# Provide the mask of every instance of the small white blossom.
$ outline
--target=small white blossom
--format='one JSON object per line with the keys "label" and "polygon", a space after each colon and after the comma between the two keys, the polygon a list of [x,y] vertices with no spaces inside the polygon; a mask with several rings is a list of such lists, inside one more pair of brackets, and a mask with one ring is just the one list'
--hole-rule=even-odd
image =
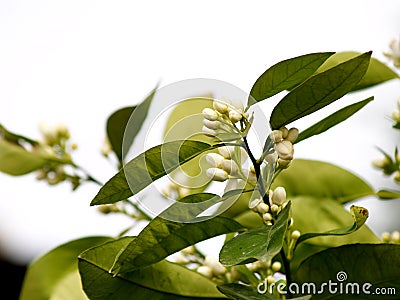
{"label": "small white blossom", "polygon": [[214,110],[210,108],[204,108],[202,112],[203,117],[208,120],[213,121],[217,120],[219,118],[219,114]]}
{"label": "small white blossom", "polygon": [[211,278],[213,277],[213,271],[210,267],[206,266],[201,266],[197,268],[197,272],[200,274],[201,274],[206,277]]}
{"label": "small white blossom", "polygon": [[222,169],[228,173],[228,174],[233,175],[237,175],[239,171],[239,167],[236,162],[232,160],[224,159],[222,162]]}
{"label": "small white blossom", "polygon": [[276,143],[280,142],[281,140],[282,142],[283,136],[282,131],[278,130],[274,130],[270,133],[269,137],[270,135],[271,140],[275,142]]}
{"label": "small white blossom", "polygon": [[288,134],[288,129],[284,126],[279,129],[282,133],[283,140],[284,139],[286,139]]}
{"label": "small white blossom", "polygon": [[266,155],[265,159],[267,162],[267,163],[271,164],[275,164],[277,162],[278,158],[278,154],[276,152],[272,152],[274,153],[268,154]]}
{"label": "small white blossom", "polygon": [[229,159],[234,155],[235,147],[233,146],[223,146],[218,148],[218,151],[224,158]]}
{"label": "small white blossom", "polygon": [[213,104],[213,108],[217,111],[222,114],[224,114],[228,112],[228,106],[225,104],[221,102],[214,100]]}
{"label": "small white blossom", "polygon": [[209,129],[216,130],[220,129],[221,127],[221,122],[217,120],[213,121],[207,119],[203,119],[203,125],[209,128]]}
{"label": "small white blossom", "polygon": [[277,213],[279,210],[279,206],[275,204],[272,204],[270,208],[272,213]]}
{"label": "small white blossom", "polygon": [[300,231],[296,230],[294,230],[291,235],[292,239],[297,240],[300,236],[301,235]]}
{"label": "small white blossom", "polygon": [[211,255],[206,255],[205,259],[204,264],[212,269],[213,274],[217,275],[221,275],[225,273],[226,272],[226,268],[213,256]]}
{"label": "small white blossom", "polygon": [[289,160],[293,159],[294,150],[291,142],[286,140],[282,140],[284,141],[278,143],[275,145],[275,149],[280,159]]}
{"label": "small white blossom", "polygon": [[229,178],[229,174],[225,171],[219,168],[210,168],[206,170],[206,175],[211,179],[215,181],[221,181],[221,182],[226,180]]}
{"label": "small white blossom", "polygon": [[250,205],[248,205],[250,209],[256,212],[258,211],[258,205],[263,202],[263,199],[262,198],[258,198],[253,200],[248,204]]}
{"label": "small white blossom", "polygon": [[257,207],[257,211],[262,214],[264,214],[268,212],[269,211],[269,207],[266,203],[262,202],[260,203],[259,203]]}
{"label": "small white blossom", "polygon": [[262,214],[264,215],[262,216],[264,221],[267,222],[272,220],[273,219],[271,214],[269,213],[264,213],[266,214]]}
{"label": "small white blossom", "polygon": [[281,263],[277,261],[275,261],[272,265],[271,267],[272,271],[277,272],[281,269]]}
{"label": "small white blossom", "polygon": [[272,203],[277,205],[280,206],[284,203],[286,202],[286,192],[284,188],[282,187],[278,187],[273,191],[272,196]]}
{"label": "small white blossom", "polygon": [[239,112],[233,109],[229,110],[229,118],[230,120],[233,124],[241,120],[243,117],[242,113]]}
{"label": "small white blossom", "polygon": [[286,140],[290,141],[293,144],[297,138],[299,134],[299,132],[297,128],[291,128],[288,132],[288,134],[286,138]]}
{"label": "small white blossom", "polygon": [[213,167],[221,168],[222,164],[222,163],[225,159],[223,156],[217,153],[209,153],[205,155],[205,156],[207,163]]}

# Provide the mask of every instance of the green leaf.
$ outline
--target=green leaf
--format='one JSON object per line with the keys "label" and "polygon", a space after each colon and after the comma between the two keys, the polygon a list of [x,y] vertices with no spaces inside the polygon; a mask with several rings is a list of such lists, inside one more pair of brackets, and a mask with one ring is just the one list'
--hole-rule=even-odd
{"label": "green leaf", "polygon": [[354,88],[364,75],[367,70],[370,61],[371,51],[363,54],[316,75],[311,77],[286,95],[275,107],[272,112],[270,120],[271,129],[277,129],[283,126],[312,113],[328,105],[343,96]]}
{"label": "green leaf", "polygon": [[[302,263],[297,271],[294,275],[294,280],[299,285],[306,283],[314,283],[318,291],[321,290],[321,285],[325,283],[325,288],[323,293],[314,293],[313,299],[398,299],[398,292],[400,285],[400,245],[378,244],[353,244],[329,249],[316,254],[310,257]],[[375,294],[376,288],[392,288],[396,289],[396,295],[379,295]],[[327,286],[329,282],[336,283],[336,293],[330,292]],[[351,293],[358,283],[359,287],[359,294],[355,296],[356,293]],[[363,293],[362,288],[364,284],[369,284],[366,289],[370,294]],[[340,293],[340,282],[343,286],[343,293]]]}
{"label": "green leaf", "polygon": [[346,235],[352,233],[356,231],[364,224],[367,219],[369,214],[367,209],[357,206],[353,205],[350,207],[350,211],[353,219],[353,224],[349,226],[342,228],[330,230],[325,232],[317,233],[306,233],[300,236],[296,243],[296,246],[302,242],[311,238],[322,236],[337,235],[335,236]]}
{"label": "green leaf", "polygon": [[222,293],[229,297],[230,299],[243,300],[278,300],[281,298],[278,298],[272,295],[267,293],[263,294],[260,294],[255,287],[248,286],[241,284],[233,283],[229,283],[231,284],[225,284],[217,286],[218,290]]}
{"label": "green leaf", "polygon": [[25,276],[19,300],[36,300],[59,299],[87,299],[81,288],[78,278],[78,255],[85,250],[111,240],[107,237],[88,237],[69,242],[58,247],[49,252],[32,263],[29,267]]}
{"label": "green leaf", "polygon": [[[385,64],[374,58],[371,58],[369,66],[366,73],[357,85],[353,89],[353,91],[364,89],[399,77],[399,75],[389,67]],[[353,58],[361,54],[362,53],[351,51],[346,52],[342,52],[336,53],[329,58],[316,72],[319,73],[329,69],[343,62]]]}
{"label": "green leaf", "polygon": [[289,201],[285,208],[279,214],[275,224],[271,226],[264,225],[261,227],[252,229],[246,232],[240,234],[226,243],[222,248],[220,252],[220,262],[225,265],[230,266],[243,263],[248,261],[251,259],[257,259],[266,262],[273,258],[277,254],[278,254],[282,247],[284,239],[284,235],[286,231],[290,217],[290,209],[291,205]]}
{"label": "green leaf", "polygon": [[313,53],[300,56],[279,62],[268,69],[257,79],[252,88],[250,94],[257,102],[268,98],[284,90],[292,88],[305,80],[315,72],[334,52],[324,52],[322,53]]}
{"label": "green leaf", "polygon": [[380,190],[377,192],[377,196],[381,199],[389,200],[390,199],[396,199],[400,198],[400,191],[388,190]]}
{"label": "green leaf", "polygon": [[[354,217],[338,202],[330,198],[317,198],[309,196],[299,196],[297,197],[289,197],[292,201],[292,216],[294,220],[294,229],[298,230],[307,237],[307,233],[321,232],[340,233],[338,234],[346,233],[346,229],[355,232],[346,235],[333,237],[329,236],[318,236],[314,234],[309,235],[313,238],[306,242],[325,247],[334,247],[351,243],[378,243],[379,239],[366,225],[359,228],[363,221],[365,221],[365,216],[360,216]],[[349,228],[348,225],[352,223],[356,219],[358,222]],[[345,228],[345,229],[334,231],[338,228]]]}
{"label": "green leaf", "polygon": [[[116,111],[108,118],[106,127],[107,135],[113,150],[115,153],[122,166],[123,163],[123,155],[128,152],[136,136],[140,130],[147,116],[150,105],[157,89],[157,85],[144,100],[139,104],[140,105],[122,108]],[[135,117],[129,123],[131,116]]]}
{"label": "green leaf", "polygon": [[376,194],[372,187],[359,177],[348,171],[335,165],[330,163],[312,160],[295,159],[289,168],[280,173],[273,183],[273,189],[280,185],[286,188],[287,198],[299,196],[311,196],[317,198],[330,198],[341,203],[345,203],[363,197]]}
{"label": "green leaf", "polygon": [[116,258],[118,257],[120,250],[125,248],[136,239],[133,237],[127,237],[112,241],[86,251],[79,256],[79,269],[82,280],[83,288],[90,299],[128,299],[126,298],[138,300],[142,299],[146,300],[151,299],[191,299],[195,298],[204,299],[214,299],[223,297],[218,291],[214,283],[205,277],[182,266],[166,261],[165,260],[144,268],[137,269],[133,272],[126,273],[115,276],[108,272],[112,267]]}
{"label": "green leaf", "polygon": [[295,144],[310,137],[321,133],[326,131],[332,127],[344,121],[354,114],[375,98],[370,96],[368,99],[361,101],[345,107],[327,117],[315,124],[303,131],[301,131],[298,137],[295,142]]}
{"label": "green leaf", "polygon": [[137,238],[127,245],[126,248],[122,249],[111,271],[115,274],[125,273],[160,261],[170,255],[178,251],[196,243],[226,233],[242,231],[244,228],[238,223],[233,220],[221,217],[217,217],[200,222],[194,223],[183,223],[170,221],[156,216],[140,233]]}
{"label": "green leaf", "polygon": [[187,140],[189,141],[175,141],[156,146],[146,151],[133,159],[124,166],[122,170],[112,177],[100,190],[91,203],[91,205],[108,204],[114,203],[126,199],[140,191],[156,180],[171,172],[181,165],[204,152],[215,148],[217,146],[212,146],[206,143]]}

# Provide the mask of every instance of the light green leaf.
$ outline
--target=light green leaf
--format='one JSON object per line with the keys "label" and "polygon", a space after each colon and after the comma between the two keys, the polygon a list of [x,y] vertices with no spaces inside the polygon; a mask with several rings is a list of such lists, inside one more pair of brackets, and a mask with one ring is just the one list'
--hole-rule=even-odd
{"label": "light green leaf", "polygon": [[370,61],[371,51],[363,54],[316,75],[311,77],[286,95],[275,107],[272,112],[270,120],[271,129],[278,129],[283,126],[312,113],[328,105],[351,91],[358,83],[364,75],[367,70]]}
{"label": "light green leaf", "polygon": [[[122,166],[123,163],[123,155],[128,152],[136,136],[140,130],[147,116],[150,105],[157,89],[157,85],[139,105],[119,109],[109,116],[106,127],[107,135],[113,150],[115,153]],[[134,119],[130,120],[130,119],[134,112]]]}
{"label": "light green leaf", "polygon": [[83,289],[91,299],[132,299],[138,300],[143,299],[191,299],[195,298],[204,299],[210,299],[221,298],[224,296],[218,292],[214,283],[200,274],[181,266],[164,260],[150,266],[143,268],[137,269],[133,272],[126,273],[115,276],[108,272],[112,267],[116,258],[118,257],[120,250],[125,248],[136,239],[133,237],[125,237],[90,249],[86,251],[79,256],[79,269],[82,279]]}
{"label": "light green leaf", "polygon": [[[318,290],[320,290],[321,285],[325,283],[325,288],[322,293],[313,293],[313,299],[398,299],[398,292],[400,285],[400,245],[378,244],[353,244],[325,250],[310,257],[301,264],[294,276],[294,281],[300,286],[304,283],[314,283]],[[326,286],[329,282],[336,283],[336,292],[330,292]],[[382,294],[378,295],[375,292],[377,288],[386,288],[386,295]],[[339,286],[341,282],[343,286],[343,291],[341,294]],[[363,285],[370,294],[363,293]],[[388,288],[396,293],[390,295]],[[359,294],[356,293],[357,284],[359,288]]]}
{"label": "light green leaf", "polygon": [[250,94],[257,102],[268,98],[284,90],[292,88],[305,80],[315,72],[334,52],[324,52],[322,53],[312,53],[296,57],[282,61],[274,65],[268,69],[257,79],[252,88]]}
{"label": "light green leaf", "polygon": [[122,170],[112,177],[100,190],[91,203],[91,205],[108,204],[114,203],[126,199],[140,191],[153,182],[176,169],[176,168],[200,154],[216,147],[202,142],[187,140],[189,141],[175,141],[156,146],[146,151],[133,159],[124,166]]}
{"label": "light green leaf", "polygon": [[[399,75],[389,67],[385,64],[374,58],[371,58],[369,66],[366,73],[357,85],[353,89],[353,91],[364,89],[399,77]],[[351,51],[345,52],[338,52],[333,55],[318,69],[316,73],[319,73],[327,70],[343,62],[353,58],[361,54],[362,53]]]}
{"label": "light green leaf", "polygon": [[369,214],[367,209],[358,206],[352,205],[350,208],[350,212],[352,216],[353,220],[353,224],[349,226],[342,228],[330,230],[325,232],[317,233],[310,233],[308,232],[300,236],[296,243],[296,246],[302,242],[311,238],[322,236],[326,236],[333,235],[337,236],[350,234],[356,231],[364,224],[367,219]]}
{"label": "light green leaf", "polygon": [[295,159],[289,168],[280,173],[273,183],[273,188],[280,186],[285,187],[288,198],[298,196],[309,196],[317,198],[330,198],[341,203],[345,203],[363,197],[376,194],[371,186],[359,177],[348,171],[335,165],[330,163],[312,160]]}
{"label": "light green leaf", "polygon": [[20,296],[20,300],[36,300],[59,299],[70,299],[73,294],[73,299],[87,299],[81,288],[80,282],[77,278],[78,274],[78,255],[83,251],[111,240],[107,237],[89,237],[72,241],[62,245],[54,249],[32,263],[29,267],[25,276]]}
{"label": "light green leaf", "polygon": [[290,218],[290,209],[291,205],[289,201],[285,208],[280,213],[275,224],[271,226],[264,225],[260,227],[252,229],[246,232],[240,234],[226,243],[222,248],[220,252],[220,262],[225,265],[230,266],[247,262],[252,259],[257,259],[266,262],[273,258],[277,254],[278,254],[282,247],[284,239],[284,235],[287,229],[288,221]]}
{"label": "light green leaf", "polygon": [[381,199],[387,200],[394,199],[399,199],[400,197],[400,191],[388,190],[380,190],[377,192],[377,196]]}
{"label": "light green leaf", "polygon": [[303,131],[301,131],[298,137],[295,142],[295,144],[310,137],[321,133],[326,131],[332,127],[344,121],[354,114],[375,98],[370,96],[368,99],[361,101],[345,107],[327,117],[315,124]]}
{"label": "light green leaf", "polygon": [[[317,198],[309,196],[300,196],[298,197],[289,197],[292,201],[292,216],[294,220],[294,229],[299,230],[306,240],[309,236],[314,238],[307,240],[307,243],[313,244],[325,247],[334,247],[351,243],[375,243],[379,242],[379,238],[365,225],[359,228],[366,218],[362,213],[367,211],[365,209],[361,209],[361,216],[355,207],[353,213],[357,213],[355,218],[339,203],[331,198]],[[337,234],[346,234],[341,236],[323,236],[320,234],[314,234],[314,232],[327,232],[326,235]],[[348,224],[355,223],[349,227]],[[334,230],[338,228],[344,228],[339,230]],[[306,235],[311,232],[310,236]],[[354,232],[350,234],[346,233],[351,232]]]}
{"label": "light green leaf", "polygon": [[221,217],[216,217],[201,222],[193,223],[183,223],[170,221],[156,216],[140,233],[137,238],[127,245],[126,248],[122,249],[115,263],[110,271],[114,274],[125,273],[160,261],[170,255],[178,251],[196,243],[226,233],[242,231],[244,228],[238,223],[233,220]]}

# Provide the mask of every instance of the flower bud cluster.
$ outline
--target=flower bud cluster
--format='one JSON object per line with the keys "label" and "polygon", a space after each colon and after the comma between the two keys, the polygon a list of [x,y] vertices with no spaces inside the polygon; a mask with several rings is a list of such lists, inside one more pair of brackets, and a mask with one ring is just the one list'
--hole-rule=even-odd
{"label": "flower bud cluster", "polygon": [[397,123],[395,124],[400,123],[400,97],[397,101],[397,109],[395,109],[392,113],[392,119]]}
{"label": "flower bud cluster", "polygon": [[286,205],[287,204],[286,193],[285,189],[282,187],[277,187],[274,191],[270,190],[269,193],[269,204],[265,203],[262,198],[258,198],[253,200],[249,203],[249,208],[255,212],[261,215],[264,222],[269,225],[272,225],[274,220],[276,220],[277,216]]}
{"label": "flower bud cluster", "polygon": [[197,268],[197,272],[209,278],[216,277],[223,275],[227,272],[227,270],[214,256],[210,255],[206,255],[204,262],[204,265],[200,266]]}
{"label": "flower bud cluster", "polygon": [[390,51],[388,52],[384,52],[383,54],[392,61],[394,66],[398,68],[400,67],[400,40],[392,39],[389,45]]}
{"label": "flower bud cluster", "polygon": [[[238,165],[234,159],[235,151],[235,146],[224,146],[218,148],[218,153],[208,153],[205,157],[207,162],[211,167],[206,170],[206,174],[209,178],[213,180],[222,182],[230,178],[240,178],[243,171],[241,166]],[[242,162],[246,157],[245,152],[241,147],[241,154]]]}
{"label": "flower bud cluster", "polygon": [[272,163],[278,161],[279,165],[283,167],[287,167],[293,159],[294,151],[293,143],[294,143],[298,136],[299,132],[297,128],[292,128],[289,130],[285,127],[283,127],[278,130],[273,130],[270,135],[271,140],[275,142],[274,148],[275,152],[266,156],[267,163]]}
{"label": "flower bud cluster", "polygon": [[202,130],[204,134],[210,136],[214,137],[225,133],[232,134],[239,133],[239,130],[235,126],[236,123],[243,120],[248,118],[248,114],[243,112],[243,107],[236,108],[229,104],[215,100],[214,99],[213,105],[213,109],[209,108],[204,108],[202,112],[203,118],[203,126]]}
{"label": "flower bud cluster", "polygon": [[386,243],[400,244],[400,232],[396,230],[391,233],[387,232],[383,232],[381,237],[383,242]]}
{"label": "flower bud cluster", "polygon": [[396,149],[393,160],[386,152],[383,158],[376,159],[372,161],[372,165],[376,168],[382,170],[383,174],[387,175],[388,176],[393,175],[393,177],[394,181],[400,183],[400,168],[399,170],[400,162],[400,154],[399,154]]}

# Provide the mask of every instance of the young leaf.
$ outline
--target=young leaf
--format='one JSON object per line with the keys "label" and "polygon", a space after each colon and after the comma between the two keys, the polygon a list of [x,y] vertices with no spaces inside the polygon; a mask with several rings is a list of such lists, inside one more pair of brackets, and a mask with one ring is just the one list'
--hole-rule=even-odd
{"label": "young leaf", "polygon": [[370,97],[365,100],[361,101],[345,107],[327,117],[315,124],[303,131],[301,131],[298,137],[295,142],[295,144],[310,137],[321,133],[326,131],[332,127],[344,121],[354,114],[374,99],[374,97]]}
{"label": "young leaf", "polygon": [[114,274],[119,274],[129,272],[142,267],[147,266],[160,261],[170,255],[178,251],[196,243],[222,234],[241,231],[244,229],[239,223],[229,219],[221,217],[217,217],[200,222],[194,223],[183,223],[166,220],[160,217],[155,217],[140,233],[136,239],[132,241],[124,248],[121,251],[116,259],[115,263],[110,271]]}
{"label": "young leaf", "polygon": [[[385,64],[374,58],[371,58],[369,66],[367,71],[363,77],[358,84],[354,87],[352,91],[355,91],[371,87],[379,84],[396,78],[400,78],[398,74]],[[319,73],[329,69],[343,62],[353,58],[362,53],[357,52],[349,51],[347,52],[340,52],[333,55],[318,69],[316,73]]]}
{"label": "young leaf", "polygon": [[295,159],[289,168],[280,174],[275,180],[273,184],[273,188],[280,186],[285,187],[288,198],[298,196],[309,196],[317,198],[330,198],[340,203],[345,203],[363,197],[376,194],[374,189],[367,183],[359,177],[352,173],[344,169],[330,163],[312,160]]}
{"label": "young leaf", "polygon": [[350,210],[354,223],[351,225],[343,228],[331,230],[325,232],[317,233],[306,233],[300,236],[296,243],[296,246],[302,242],[311,238],[312,238],[320,236],[337,235],[335,236],[346,235],[352,233],[356,231],[364,224],[368,217],[368,210],[362,207],[357,207],[359,206],[351,205]]}
{"label": "young leaf", "polygon": [[381,199],[387,200],[394,199],[399,199],[400,197],[400,191],[390,190],[380,190],[377,192],[377,196]]}
{"label": "young leaf", "polygon": [[187,140],[189,141],[175,141],[156,146],[146,151],[133,159],[128,163],[102,187],[91,203],[91,205],[108,204],[114,203],[126,199],[140,191],[156,180],[171,172],[181,165],[204,152],[215,148],[217,146],[212,146],[206,143]]}
{"label": "young leaf", "polygon": [[322,53],[313,53],[300,56],[279,62],[268,69],[258,78],[251,89],[250,96],[254,98],[254,100],[259,101],[266,99],[284,90],[292,88],[305,80],[315,72],[334,52],[324,52]]}
{"label": "young leaf", "polygon": [[364,75],[367,70],[370,61],[371,51],[363,54],[316,75],[311,77],[286,95],[274,108],[270,120],[271,129],[278,129],[283,126],[312,113],[328,105],[343,96],[354,88]]}
{"label": "young leaf", "polygon": [[[366,225],[360,226],[367,217],[363,213],[367,214],[366,210],[362,209],[360,215],[355,207],[353,213],[357,212],[356,217],[347,211],[341,204],[334,200],[329,198],[318,198],[307,196],[299,196],[297,197],[289,197],[292,201],[292,216],[294,220],[294,229],[299,230],[304,238],[313,237],[312,239],[307,240],[307,243],[325,247],[333,247],[340,246],[344,244],[355,243],[378,243],[379,239]],[[327,232],[324,234],[312,234],[315,232]],[[331,237],[331,232],[339,236]],[[336,228],[344,228],[337,230],[331,230]],[[306,233],[312,233],[309,237]],[[352,226],[348,225],[354,223]]]}
{"label": "young leaf", "polygon": [[[140,105],[122,108],[116,111],[108,118],[106,128],[109,141],[121,165],[123,165],[123,155],[128,152],[136,136],[140,130],[148,113],[149,108],[158,87],[155,87],[146,98],[139,104]],[[133,113],[135,118],[129,123],[128,123]]]}
{"label": "young leaf", "polygon": [[[314,255],[305,260],[300,266],[294,276],[294,281],[300,286],[304,283],[313,283],[319,292],[313,294],[313,299],[353,299],[357,298],[366,299],[398,299],[398,292],[400,285],[400,245],[388,244],[351,244],[325,250]],[[384,294],[378,295],[374,293],[378,288],[386,288],[386,297]],[[337,288],[330,291],[327,286],[329,283]],[[342,293],[339,286],[341,283],[343,286]],[[323,283],[326,288],[321,288]]]}
{"label": "young leaf", "polygon": [[252,259],[257,259],[266,262],[273,258],[277,254],[278,254],[282,247],[284,239],[284,235],[286,231],[290,217],[290,209],[291,205],[289,201],[285,208],[280,213],[275,224],[271,226],[264,225],[261,227],[252,229],[246,232],[240,234],[226,243],[222,248],[220,252],[220,262],[225,265],[230,266],[243,263]]}
{"label": "young leaf", "polygon": [[25,276],[19,300],[66,299],[87,299],[82,291],[79,280],[75,280],[79,277],[78,268],[78,262],[77,258],[80,253],[90,248],[104,243],[111,240],[111,238],[105,237],[89,237],[72,241],[57,247],[41,257],[30,265]]}
{"label": "young leaf", "polygon": [[176,264],[164,260],[150,266],[143,268],[137,269],[133,272],[121,274],[114,276],[108,272],[112,268],[114,261],[118,255],[120,250],[125,248],[136,238],[132,237],[125,237],[90,249],[82,253],[79,257],[79,270],[82,280],[83,288],[90,299],[125,299],[128,297],[138,300],[159,299],[197,299],[214,299],[223,297],[218,291],[213,282],[198,273]]}

